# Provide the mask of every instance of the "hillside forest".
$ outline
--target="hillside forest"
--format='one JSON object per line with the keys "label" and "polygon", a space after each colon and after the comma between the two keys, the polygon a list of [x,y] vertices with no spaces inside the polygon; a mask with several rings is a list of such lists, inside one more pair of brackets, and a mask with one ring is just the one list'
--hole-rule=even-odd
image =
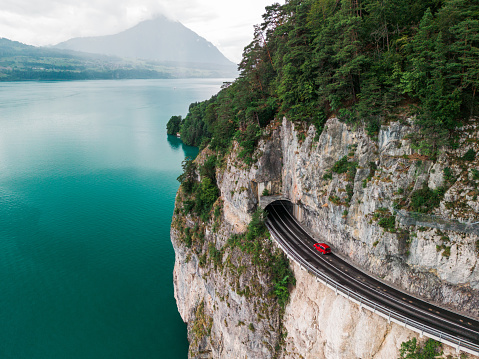
{"label": "hillside forest", "polygon": [[180,132],[182,140],[188,144],[203,147],[208,146],[221,155],[227,153],[234,139],[243,147],[240,155],[247,164],[251,163],[253,151],[262,131],[275,117],[284,116],[297,124],[315,125],[319,136],[328,117],[335,116],[352,126],[363,125],[371,137],[375,138],[382,124],[392,120],[400,120],[410,116],[414,117],[419,130],[410,138],[417,151],[433,157],[442,145],[454,146],[455,130],[471,118],[478,115],[479,59],[479,0],[287,0],[284,5],[275,4],[266,7],[262,23],[254,27],[254,40],[245,48],[239,68],[240,76],[233,82],[224,84],[221,91],[209,100],[191,104],[187,116],[183,119],[174,116],[169,128],[171,133]]}

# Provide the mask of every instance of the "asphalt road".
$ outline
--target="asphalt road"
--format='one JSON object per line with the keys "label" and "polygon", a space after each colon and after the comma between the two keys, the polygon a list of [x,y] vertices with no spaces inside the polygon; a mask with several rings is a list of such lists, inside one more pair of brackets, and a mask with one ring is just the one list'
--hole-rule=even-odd
{"label": "asphalt road", "polygon": [[324,255],[320,254],[312,245],[319,240],[314,240],[299,224],[280,201],[271,204],[266,208],[268,212],[267,225],[274,233],[278,240],[283,242],[283,246],[300,256],[311,266],[322,273],[330,279],[346,287],[352,292],[356,293],[372,301],[377,304],[417,322],[455,337],[462,342],[468,342],[479,346],[479,321],[463,316],[436,306],[407,294],[385,284],[357,269],[334,254]]}

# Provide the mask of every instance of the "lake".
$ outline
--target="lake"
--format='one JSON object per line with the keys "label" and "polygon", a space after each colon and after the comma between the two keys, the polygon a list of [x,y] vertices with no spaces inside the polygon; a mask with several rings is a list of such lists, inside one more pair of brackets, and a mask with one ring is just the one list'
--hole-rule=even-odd
{"label": "lake", "polygon": [[28,359],[75,358],[186,358],[188,347],[186,326],[179,316],[173,294],[172,274],[175,254],[168,236],[182,161],[186,156],[195,156],[198,149],[183,145],[177,138],[166,135],[166,123],[172,115],[185,115],[191,102],[205,100],[219,91],[223,79],[146,80],[0,83],[0,358]]}

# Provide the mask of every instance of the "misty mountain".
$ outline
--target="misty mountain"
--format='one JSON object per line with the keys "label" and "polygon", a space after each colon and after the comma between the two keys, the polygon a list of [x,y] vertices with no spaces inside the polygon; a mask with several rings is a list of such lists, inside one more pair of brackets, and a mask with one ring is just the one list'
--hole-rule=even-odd
{"label": "misty mountain", "polygon": [[235,65],[230,61],[211,43],[186,27],[179,22],[169,20],[164,15],[151,20],[144,21],[133,27],[120,33],[113,35],[93,37],[74,38],[56,45],[55,48],[66,49],[83,52],[117,56],[125,58],[134,58],[161,62],[197,63],[221,65],[231,67]]}
{"label": "misty mountain", "polygon": [[226,78],[235,77],[236,69],[230,65],[219,65],[204,63],[192,63],[164,61],[160,62],[149,60],[128,59],[107,55],[86,53],[75,51],[55,48],[37,47],[6,39],[0,37],[0,81],[51,80],[78,80],[101,79],[154,79],[177,78]]}

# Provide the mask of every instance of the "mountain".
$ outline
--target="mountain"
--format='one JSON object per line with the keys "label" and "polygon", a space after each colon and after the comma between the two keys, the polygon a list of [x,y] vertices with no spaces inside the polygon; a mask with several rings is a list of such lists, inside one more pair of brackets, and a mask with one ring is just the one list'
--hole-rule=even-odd
{"label": "mountain", "polygon": [[199,63],[220,65],[231,67],[235,65],[230,61],[211,43],[186,27],[179,22],[172,21],[163,16],[159,16],[154,19],[144,21],[133,27],[120,33],[113,35],[93,37],[76,38],[57,44],[55,48],[72,50],[84,52],[117,56],[125,58],[132,58],[150,60],[162,62],[193,63]]}
{"label": "mountain", "polygon": [[210,63],[182,63],[170,61],[161,62],[149,60],[126,59],[115,56],[87,53],[56,48],[38,47],[24,44],[0,37],[0,81],[51,80],[77,80],[100,79],[150,79],[173,78],[225,78],[236,76],[236,67],[229,65],[217,65]]}

